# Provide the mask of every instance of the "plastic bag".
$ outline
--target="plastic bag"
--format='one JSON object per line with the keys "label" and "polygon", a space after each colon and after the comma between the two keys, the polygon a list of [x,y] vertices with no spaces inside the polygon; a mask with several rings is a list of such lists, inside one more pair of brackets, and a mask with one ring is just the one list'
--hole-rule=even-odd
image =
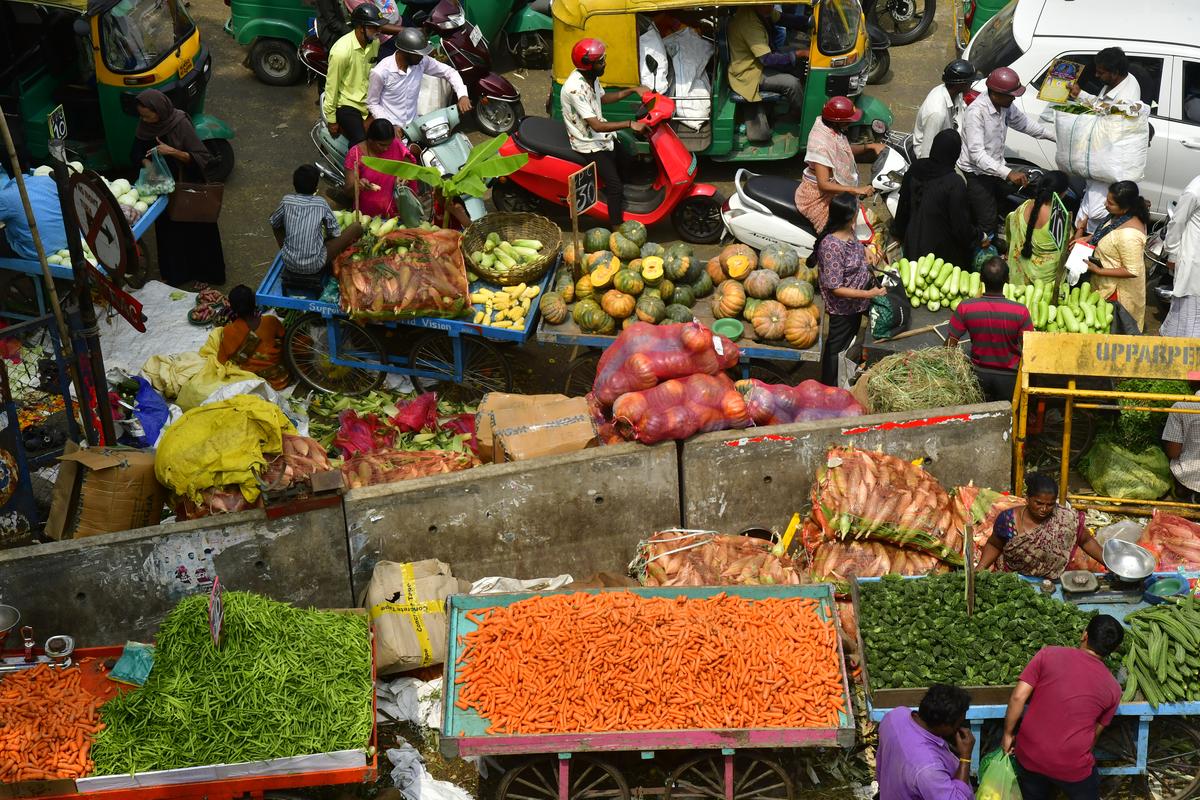
{"label": "plastic bag", "polygon": [[793,387],[785,384],[767,384],[757,379],[744,379],[734,385],[744,396],[748,412],[755,425],[774,425],[863,415],[867,413],[849,391],[835,387],[830,387],[810,378]]}
{"label": "plastic bag", "polygon": [[175,189],[175,182],[172,172],[163,158],[156,149],[151,154],[142,167],[134,187],[140,195],[164,195],[171,194]]}
{"label": "plastic bag", "polygon": [[260,377],[237,366],[231,362],[222,364],[214,357],[208,357],[201,368],[188,379],[181,387],[176,398],[177,405],[186,412],[203,404],[213,392],[227,385],[244,381],[261,381]]}
{"label": "plastic bag", "polygon": [[338,279],[341,309],[356,319],[386,320],[418,317],[458,317],[471,307],[465,264],[461,249],[461,233],[450,230],[399,229],[377,239],[365,238],[341,253],[334,262],[334,273]]}
{"label": "plastic bag", "polygon": [[889,545],[882,542],[866,540],[862,541],[827,541],[819,545],[814,554],[811,569],[813,576],[818,580],[848,581],[850,577],[878,577],[889,574],[908,575],[924,575],[948,571],[950,567],[937,558],[928,554]]}
{"label": "plastic bag", "polygon": [[977,565],[982,556],[983,549],[992,533],[996,518],[1007,509],[1019,507],[1025,504],[1024,498],[1000,493],[990,489],[982,489],[973,485],[955,487],[953,493],[956,521],[962,523],[965,531],[965,522],[970,521],[973,543],[973,560]]}
{"label": "plastic bag", "polygon": [[263,500],[260,494],[253,502],[246,500],[240,487],[235,485],[205,489],[198,493],[198,499],[180,498],[176,506],[177,518],[181,521],[191,520],[226,513],[234,513],[263,507]]}
{"label": "plastic bag", "polygon": [[783,584],[796,585],[801,582],[800,575],[788,558],[774,555],[772,542],[745,536],[724,535],[711,531],[687,530],[668,530],[655,533],[651,538],[641,543],[637,562],[638,572],[643,573],[643,583],[648,586],[693,586]]}
{"label": "plastic bag", "polygon": [[882,284],[887,290],[887,295],[872,298],[870,309],[870,321],[873,338],[877,341],[888,339],[908,330],[910,326],[913,309],[903,284],[898,274],[892,271],[884,271]]}
{"label": "plastic bag", "polygon": [[1163,450],[1156,445],[1149,446],[1138,452],[1130,451],[1108,438],[1099,438],[1078,462],[1079,471],[1098,495],[1125,499],[1153,500],[1161,497],[1173,488],[1173,478],[1168,460]]}
{"label": "plastic bag", "polygon": [[1122,114],[1074,114],[1059,110],[1055,113],[1056,151],[1056,164],[1060,170],[1106,184],[1123,180],[1138,181],[1143,180],[1149,148],[1149,108],[1142,105],[1139,113],[1132,117]]}
{"label": "plastic bag", "polygon": [[1190,570],[1200,569],[1200,525],[1183,518],[1156,510],[1137,543],[1152,552],[1156,557],[1159,570],[1179,569]]}
{"label": "plastic bag", "polygon": [[937,481],[922,469],[904,460],[878,452],[836,447],[831,449],[813,484],[812,513],[815,520],[833,536],[845,540],[866,538],[922,551],[955,565],[962,565],[963,523],[960,510]]}
{"label": "plastic bag", "polygon": [[981,758],[979,787],[975,795],[976,800],[1021,800],[1021,794],[1018,783],[1013,757],[998,748]]}
{"label": "plastic bag", "polygon": [[481,463],[473,454],[438,450],[418,451],[378,450],[374,452],[363,453],[347,458],[341,468],[347,488],[353,489],[368,486],[459,471],[477,466]]}
{"label": "plastic bag", "polygon": [[669,380],[649,390],[622,394],[613,406],[613,420],[616,431],[624,438],[650,444],[668,440],[683,440],[697,433],[749,427],[752,423],[744,399],[727,376],[723,373],[717,375],[695,374],[685,378]]}
{"label": "plastic bag", "polygon": [[664,381],[700,373],[713,375],[737,365],[739,356],[738,347],[729,339],[714,333],[706,327],[696,322],[676,325],[659,326],[638,322],[623,330],[612,345],[605,350],[598,364],[592,394],[603,408],[608,409],[625,393],[651,389]]}

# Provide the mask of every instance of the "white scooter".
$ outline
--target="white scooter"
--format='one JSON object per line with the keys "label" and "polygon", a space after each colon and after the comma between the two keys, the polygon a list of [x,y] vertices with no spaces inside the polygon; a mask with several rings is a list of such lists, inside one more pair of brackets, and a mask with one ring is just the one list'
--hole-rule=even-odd
{"label": "white scooter", "polygon": [[872,165],[871,183],[877,195],[883,199],[890,215],[894,218],[897,211],[900,186],[904,177],[915,158],[911,133],[892,131],[885,131],[882,140],[886,146]]}

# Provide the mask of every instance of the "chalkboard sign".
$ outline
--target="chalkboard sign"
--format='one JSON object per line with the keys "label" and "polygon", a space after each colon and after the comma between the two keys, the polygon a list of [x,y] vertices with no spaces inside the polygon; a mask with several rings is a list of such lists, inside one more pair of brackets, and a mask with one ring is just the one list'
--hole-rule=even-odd
{"label": "chalkboard sign", "polygon": [[573,203],[573,212],[577,215],[584,214],[596,205],[598,196],[598,182],[596,164],[592,162],[570,176],[570,186]]}

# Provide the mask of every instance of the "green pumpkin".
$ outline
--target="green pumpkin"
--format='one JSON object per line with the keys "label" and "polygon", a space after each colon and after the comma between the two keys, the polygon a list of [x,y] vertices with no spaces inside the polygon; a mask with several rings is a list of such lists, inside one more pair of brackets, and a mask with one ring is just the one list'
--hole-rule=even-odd
{"label": "green pumpkin", "polygon": [[673,244],[666,249],[664,256],[669,255],[677,255],[692,258],[695,256],[693,248],[689,244],[681,242]]}
{"label": "green pumpkin", "polygon": [[691,286],[685,284],[674,287],[672,303],[684,306],[690,308],[695,304],[696,299],[695,294]]}
{"label": "green pumpkin", "polygon": [[809,267],[806,263],[801,263],[796,272],[795,277],[803,281],[807,281],[815,286],[819,283],[819,273],[816,267]]}
{"label": "green pumpkin", "polygon": [[582,328],[584,319],[592,312],[601,310],[598,302],[590,297],[587,297],[576,302],[573,307],[572,312],[572,320]]}
{"label": "green pumpkin", "polygon": [[759,252],[758,268],[768,269],[774,272],[781,278],[786,278],[796,275],[800,265],[799,256],[793,248],[781,245],[770,245]]}
{"label": "green pumpkin", "polygon": [[548,292],[541,297],[539,304],[539,310],[547,323],[557,325],[565,322],[570,312],[567,304],[559,292]]}
{"label": "green pumpkin", "polygon": [[789,309],[811,306],[815,295],[815,290],[810,282],[793,277],[781,280],[775,289],[775,299]]}
{"label": "green pumpkin", "polygon": [[643,258],[639,257],[624,263],[624,268],[632,271],[640,275],[643,273],[643,263],[644,265]]}
{"label": "green pumpkin", "polygon": [[578,317],[577,321],[581,330],[588,333],[609,334],[614,332],[616,328],[616,320],[597,305],[593,303]]}
{"label": "green pumpkin", "polygon": [[627,294],[637,296],[644,290],[644,282],[639,274],[629,269],[620,269],[613,278],[613,287],[618,290]]}
{"label": "green pumpkin", "polygon": [[559,293],[564,301],[569,304],[575,299],[575,282],[568,271],[564,270],[557,273],[554,291]]}
{"label": "green pumpkin", "polygon": [[773,297],[777,285],[780,281],[779,276],[772,270],[760,268],[753,271],[744,279],[744,285],[747,295],[759,299],[769,299]]}
{"label": "green pumpkin", "polygon": [[660,322],[666,315],[666,305],[660,297],[647,295],[643,295],[637,302],[635,309],[636,318],[641,321],[653,324]]}
{"label": "green pumpkin", "polygon": [[640,246],[620,233],[613,233],[610,236],[608,249],[612,251],[616,256],[624,261],[634,259],[640,257]]}
{"label": "green pumpkin", "polygon": [[692,287],[695,297],[702,298],[712,294],[714,287],[711,277],[706,272],[702,272],[700,276],[692,283]]}
{"label": "green pumpkin", "polygon": [[688,323],[692,321],[694,317],[692,310],[685,306],[678,304],[672,304],[665,307],[666,319],[676,323]]}
{"label": "green pumpkin", "polygon": [[611,235],[611,231],[602,227],[599,227],[588,230],[584,236],[584,249],[586,253],[591,253],[602,250],[608,249]]}
{"label": "green pumpkin", "polygon": [[635,243],[639,248],[647,243],[647,230],[644,224],[635,220],[630,220],[623,223],[617,227],[616,231]]}
{"label": "green pumpkin", "polygon": [[646,287],[641,294],[642,297],[650,297],[661,298],[661,294],[658,287]]}
{"label": "green pumpkin", "polygon": [[653,256],[662,257],[665,251],[665,250],[659,243],[647,242],[640,247],[640,256],[644,258],[646,257]]}
{"label": "green pumpkin", "polygon": [[659,293],[663,300],[668,304],[672,304],[677,285],[672,281],[664,278],[660,282],[658,286]]}
{"label": "green pumpkin", "polygon": [[748,322],[752,321],[754,310],[764,301],[757,298],[748,297],[744,306],[742,314],[743,319]]}

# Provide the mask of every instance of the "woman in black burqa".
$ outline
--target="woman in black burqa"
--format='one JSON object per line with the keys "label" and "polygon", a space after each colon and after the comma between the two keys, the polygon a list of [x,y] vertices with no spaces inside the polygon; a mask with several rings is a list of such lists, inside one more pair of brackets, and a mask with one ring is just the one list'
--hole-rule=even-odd
{"label": "woman in black burqa", "polygon": [[979,242],[979,237],[971,222],[964,179],[954,171],[962,146],[961,137],[954,129],[947,129],[938,133],[933,140],[929,157],[915,160],[902,180],[896,215],[892,227],[893,235],[902,242],[904,256],[912,260],[931,253],[947,262],[967,269],[971,268],[973,253]]}
{"label": "woman in black burqa", "polygon": [[[144,164],[156,149],[171,169],[176,181],[206,183],[206,173],[211,157],[185,112],[175,108],[168,97],[158,90],[147,90],[137,95],[137,109],[140,121],[136,129],[131,161],[135,164]],[[157,251],[160,273],[165,283],[178,287],[191,281],[218,286],[225,283],[225,265],[218,223],[175,222],[164,212],[156,222]]]}

